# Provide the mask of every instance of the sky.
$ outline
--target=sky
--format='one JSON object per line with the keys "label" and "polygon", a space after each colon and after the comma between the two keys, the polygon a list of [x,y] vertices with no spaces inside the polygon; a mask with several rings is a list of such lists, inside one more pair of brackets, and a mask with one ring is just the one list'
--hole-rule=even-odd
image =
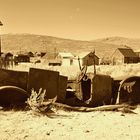
{"label": "sky", "polygon": [[91,40],[108,37],[117,36],[132,38],[140,38],[140,0],[0,0],[0,20],[3,24],[0,29],[0,34],[15,33],[26,33],[44,35],[80,40]]}

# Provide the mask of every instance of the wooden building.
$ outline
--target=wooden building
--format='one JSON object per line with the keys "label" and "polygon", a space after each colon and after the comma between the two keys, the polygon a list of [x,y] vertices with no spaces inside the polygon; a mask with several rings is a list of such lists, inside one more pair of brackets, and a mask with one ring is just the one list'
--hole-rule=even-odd
{"label": "wooden building", "polygon": [[74,55],[72,53],[68,52],[59,52],[56,58],[61,60],[62,64],[63,65],[68,66],[73,65],[73,63]]}
{"label": "wooden building", "polygon": [[27,53],[29,56],[30,57],[34,57],[34,53],[30,51]]}
{"label": "wooden building", "polygon": [[15,61],[19,63],[20,62],[30,62],[30,56],[27,54],[19,54],[14,57]]}
{"label": "wooden building", "polygon": [[135,52],[139,59],[138,61],[140,62],[140,49],[138,50],[135,51]]}
{"label": "wooden building", "polygon": [[2,53],[1,57],[6,61],[14,60],[13,59],[13,54],[9,52],[7,53]]}
{"label": "wooden building", "polygon": [[111,60],[112,58],[112,63],[113,65],[122,64],[127,63],[125,64],[132,63],[138,63],[139,58],[138,57],[134,51],[130,48],[117,48],[113,54],[112,55]]}
{"label": "wooden building", "polygon": [[55,52],[50,52],[46,53],[42,58],[41,56],[41,61],[50,66],[60,66],[61,64],[59,60],[57,59],[56,58],[56,54],[53,53]]}
{"label": "wooden building", "polygon": [[7,53],[2,53],[0,59],[0,66],[1,68],[5,68],[5,69],[9,67],[9,66],[13,66],[14,62],[13,58],[13,54],[9,52]]}
{"label": "wooden building", "polygon": [[94,52],[82,52],[84,53],[80,53],[79,57],[81,65],[84,66],[85,65],[89,66],[94,65],[95,62],[95,65],[99,65],[99,57],[97,55],[96,56]]}

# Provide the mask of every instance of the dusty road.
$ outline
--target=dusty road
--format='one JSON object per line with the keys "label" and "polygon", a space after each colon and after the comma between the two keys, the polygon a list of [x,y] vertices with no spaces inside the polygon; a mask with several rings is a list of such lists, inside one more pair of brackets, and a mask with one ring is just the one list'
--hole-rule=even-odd
{"label": "dusty road", "polygon": [[39,116],[33,115],[32,111],[16,111],[18,112],[10,111],[0,111],[0,140],[18,140],[22,139],[31,140],[55,140],[53,139],[61,140],[65,139],[70,140],[86,140],[84,139],[93,140],[121,140],[119,139],[126,140],[139,140],[140,138],[140,107],[138,107],[138,108],[134,110],[137,114],[124,114],[121,112],[97,112],[99,111],[93,112],[84,113],[76,112],[66,112],[62,110],[60,110],[56,113],[59,115],[52,119],[45,116]]}

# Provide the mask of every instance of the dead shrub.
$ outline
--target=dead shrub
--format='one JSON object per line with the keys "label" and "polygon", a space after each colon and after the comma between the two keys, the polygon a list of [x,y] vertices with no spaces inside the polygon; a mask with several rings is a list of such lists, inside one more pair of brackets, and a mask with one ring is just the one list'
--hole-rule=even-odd
{"label": "dead shrub", "polygon": [[27,99],[27,104],[30,109],[36,113],[43,114],[43,115],[47,115],[53,113],[55,113],[54,109],[53,104],[56,100],[57,99],[57,95],[55,98],[51,99],[45,99],[46,92],[47,91],[42,89],[42,88],[40,88],[38,93],[32,89],[30,97]]}

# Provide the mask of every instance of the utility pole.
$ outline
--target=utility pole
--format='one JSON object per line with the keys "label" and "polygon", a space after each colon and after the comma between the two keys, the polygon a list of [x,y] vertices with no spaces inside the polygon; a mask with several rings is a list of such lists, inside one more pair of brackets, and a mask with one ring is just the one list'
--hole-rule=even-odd
{"label": "utility pole", "polygon": [[[1,34],[0,36],[0,58],[2,53],[1,50]],[[2,22],[0,20],[0,26],[3,26]]]}

